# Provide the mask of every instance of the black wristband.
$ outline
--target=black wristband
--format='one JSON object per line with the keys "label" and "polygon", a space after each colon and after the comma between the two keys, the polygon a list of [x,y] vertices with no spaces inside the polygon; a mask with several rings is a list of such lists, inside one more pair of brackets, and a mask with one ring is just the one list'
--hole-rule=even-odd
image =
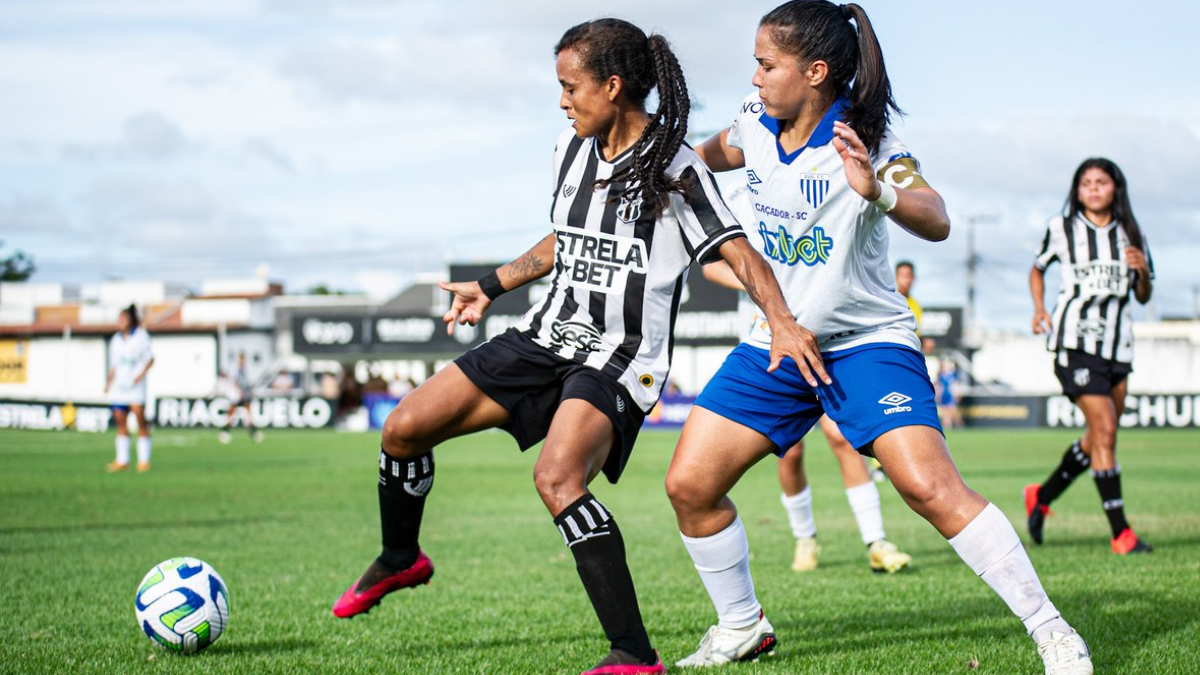
{"label": "black wristband", "polygon": [[501,295],[506,292],[499,279],[497,272],[494,270],[478,280],[481,290],[490,300],[494,300]]}

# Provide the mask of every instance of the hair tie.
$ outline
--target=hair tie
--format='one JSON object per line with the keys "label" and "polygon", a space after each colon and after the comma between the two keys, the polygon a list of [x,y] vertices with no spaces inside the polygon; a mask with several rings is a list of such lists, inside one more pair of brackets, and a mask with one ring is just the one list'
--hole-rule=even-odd
{"label": "hair tie", "polygon": [[849,21],[853,19],[853,14],[848,4],[840,4],[838,6],[844,19]]}

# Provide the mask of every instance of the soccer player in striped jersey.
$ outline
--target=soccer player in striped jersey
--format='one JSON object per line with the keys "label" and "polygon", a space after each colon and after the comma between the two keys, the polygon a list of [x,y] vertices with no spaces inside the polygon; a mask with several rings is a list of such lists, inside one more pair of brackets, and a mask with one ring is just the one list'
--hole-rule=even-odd
{"label": "soccer player in striped jersey", "polygon": [[919,346],[913,314],[895,288],[888,257],[888,219],[920,238],[939,242],[949,235],[949,221],[941,198],[925,181],[916,162],[888,127],[889,111],[896,109],[879,44],[863,8],[817,0],[793,0],[767,13],[760,22],[755,43],[757,93],[746,98],[732,126],[697,149],[713,170],[744,169],[759,222],[745,224],[781,283],[796,321],[817,333],[826,375],[813,374],[806,364],[765,372],[767,353],[760,347],[779,324],[756,325],[705,387],[685,424],[665,482],[685,545],[717,611],[718,623],[707,631],[697,651],[677,664],[683,667],[704,667],[755,658],[774,649],[777,638],[753,590],[746,533],[728,493],[740,477],[763,457],[790,447],[826,413],[855,448],[877,457],[904,500],[948,539],[955,552],[1000,596],[1033,637],[1048,674],[1091,675],[1092,667],[1087,646],[1051,603],[1014,528],[1000,510],[965,485],[949,453],[937,417],[933,389]]}
{"label": "soccer player in striped jersey", "polygon": [[[1151,297],[1154,272],[1148,246],[1132,211],[1125,178],[1118,165],[1105,158],[1086,159],[1075,172],[1062,217],[1051,219],[1029,277],[1034,306],[1033,332],[1047,335],[1048,349],[1055,352],[1055,372],[1065,394],[1085,413],[1086,432],[1067,449],[1059,465],[1043,484],[1026,486],[1024,494],[1029,531],[1035,543],[1042,544],[1044,523],[1051,502],[1065,491],[1075,478],[1090,468],[1112,531],[1111,548],[1117,554],[1150,552],[1152,548],[1135,534],[1125,518],[1120,480],[1120,466],[1116,462],[1116,431],[1123,411],[1133,353],[1131,295],[1144,305]],[[1056,260],[1062,268],[1061,288],[1052,318],[1044,307],[1045,270]]]}
{"label": "soccer player in striped jersey", "polygon": [[145,413],[147,394],[146,376],[155,362],[149,334],[140,324],[136,307],[132,304],[118,314],[118,330],[112,337],[109,344],[109,368],[105,388],[113,410],[117,431],[115,460],[106,466],[109,473],[125,471],[130,465],[130,439],[127,426],[128,414],[133,413],[137,423],[137,472],[145,472],[150,469],[151,451],[151,439]]}
{"label": "soccer player in striped jersey", "polygon": [[[684,142],[690,102],[682,71],[665,38],[617,19],[601,19],[570,28],[556,46],[556,70],[563,90],[559,104],[573,124],[558,139],[550,220],[554,230],[520,258],[475,282],[442,285],[454,295],[445,322],[476,325],[497,295],[551,274],[550,291],[517,326],[470,351],[405,397],[390,415],[383,430],[379,488],[384,551],[333,605],[334,615],[345,618],[366,612],[388,592],[428,582],[434,567],[417,544],[423,509],[434,478],[433,447],[446,440],[496,426],[511,432],[522,451],[545,439],[534,469],[534,485],[576,561],[577,571],[610,644],[610,651],[588,674],[665,672],[643,625],[620,531],[612,514],[587,488],[601,471],[614,484],[622,473],[645,415],[657,400],[670,366],[673,330],[689,263],[725,259],[776,329],[771,347],[771,369],[786,357],[821,368],[815,336],[795,324],[769,267],[751,246],[721,198],[710,171]],[[643,105],[651,89],[658,89],[659,109],[650,116]]]}

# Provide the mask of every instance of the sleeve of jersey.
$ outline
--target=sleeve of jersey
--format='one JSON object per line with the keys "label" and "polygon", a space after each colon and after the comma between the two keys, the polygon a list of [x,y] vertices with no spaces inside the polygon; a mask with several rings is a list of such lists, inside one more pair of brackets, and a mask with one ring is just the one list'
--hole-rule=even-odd
{"label": "sleeve of jersey", "polygon": [[678,217],[684,243],[693,259],[703,265],[720,259],[719,248],[725,242],[745,235],[740,225],[723,200],[711,172],[706,170],[698,171],[696,166],[688,164],[679,177],[688,186],[684,196],[672,195],[672,202]]}
{"label": "sleeve of jersey", "polygon": [[1055,231],[1060,228],[1054,228],[1054,220],[1048,225],[1038,252],[1033,265],[1038,269],[1044,271],[1054,262],[1058,259],[1057,250],[1055,243]]}
{"label": "sleeve of jersey", "polygon": [[930,187],[922,175],[919,162],[897,138],[892,133],[889,128],[882,140],[873,165],[877,173],[878,179],[891,185],[896,188],[907,189],[915,189],[925,187]]}
{"label": "sleeve of jersey", "polygon": [[741,149],[744,148],[741,129],[742,119],[746,112],[750,110],[756,103],[761,107],[761,102],[757,94],[752,94],[743,100],[741,107],[728,129],[726,142],[729,146]]}

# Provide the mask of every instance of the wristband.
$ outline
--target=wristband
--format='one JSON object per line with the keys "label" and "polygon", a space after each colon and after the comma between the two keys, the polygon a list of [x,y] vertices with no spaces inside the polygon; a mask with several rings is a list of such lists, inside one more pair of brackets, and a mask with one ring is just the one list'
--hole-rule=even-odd
{"label": "wristband", "polygon": [[898,200],[898,194],[895,188],[887,182],[881,181],[880,184],[881,189],[879,197],[878,197],[870,203],[883,213],[887,213],[893,210]]}
{"label": "wristband", "polygon": [[482,291],[490,300],[494,300],[506,291],[500,281],[497,272],[494,270],[478,280],[478,283]]}

